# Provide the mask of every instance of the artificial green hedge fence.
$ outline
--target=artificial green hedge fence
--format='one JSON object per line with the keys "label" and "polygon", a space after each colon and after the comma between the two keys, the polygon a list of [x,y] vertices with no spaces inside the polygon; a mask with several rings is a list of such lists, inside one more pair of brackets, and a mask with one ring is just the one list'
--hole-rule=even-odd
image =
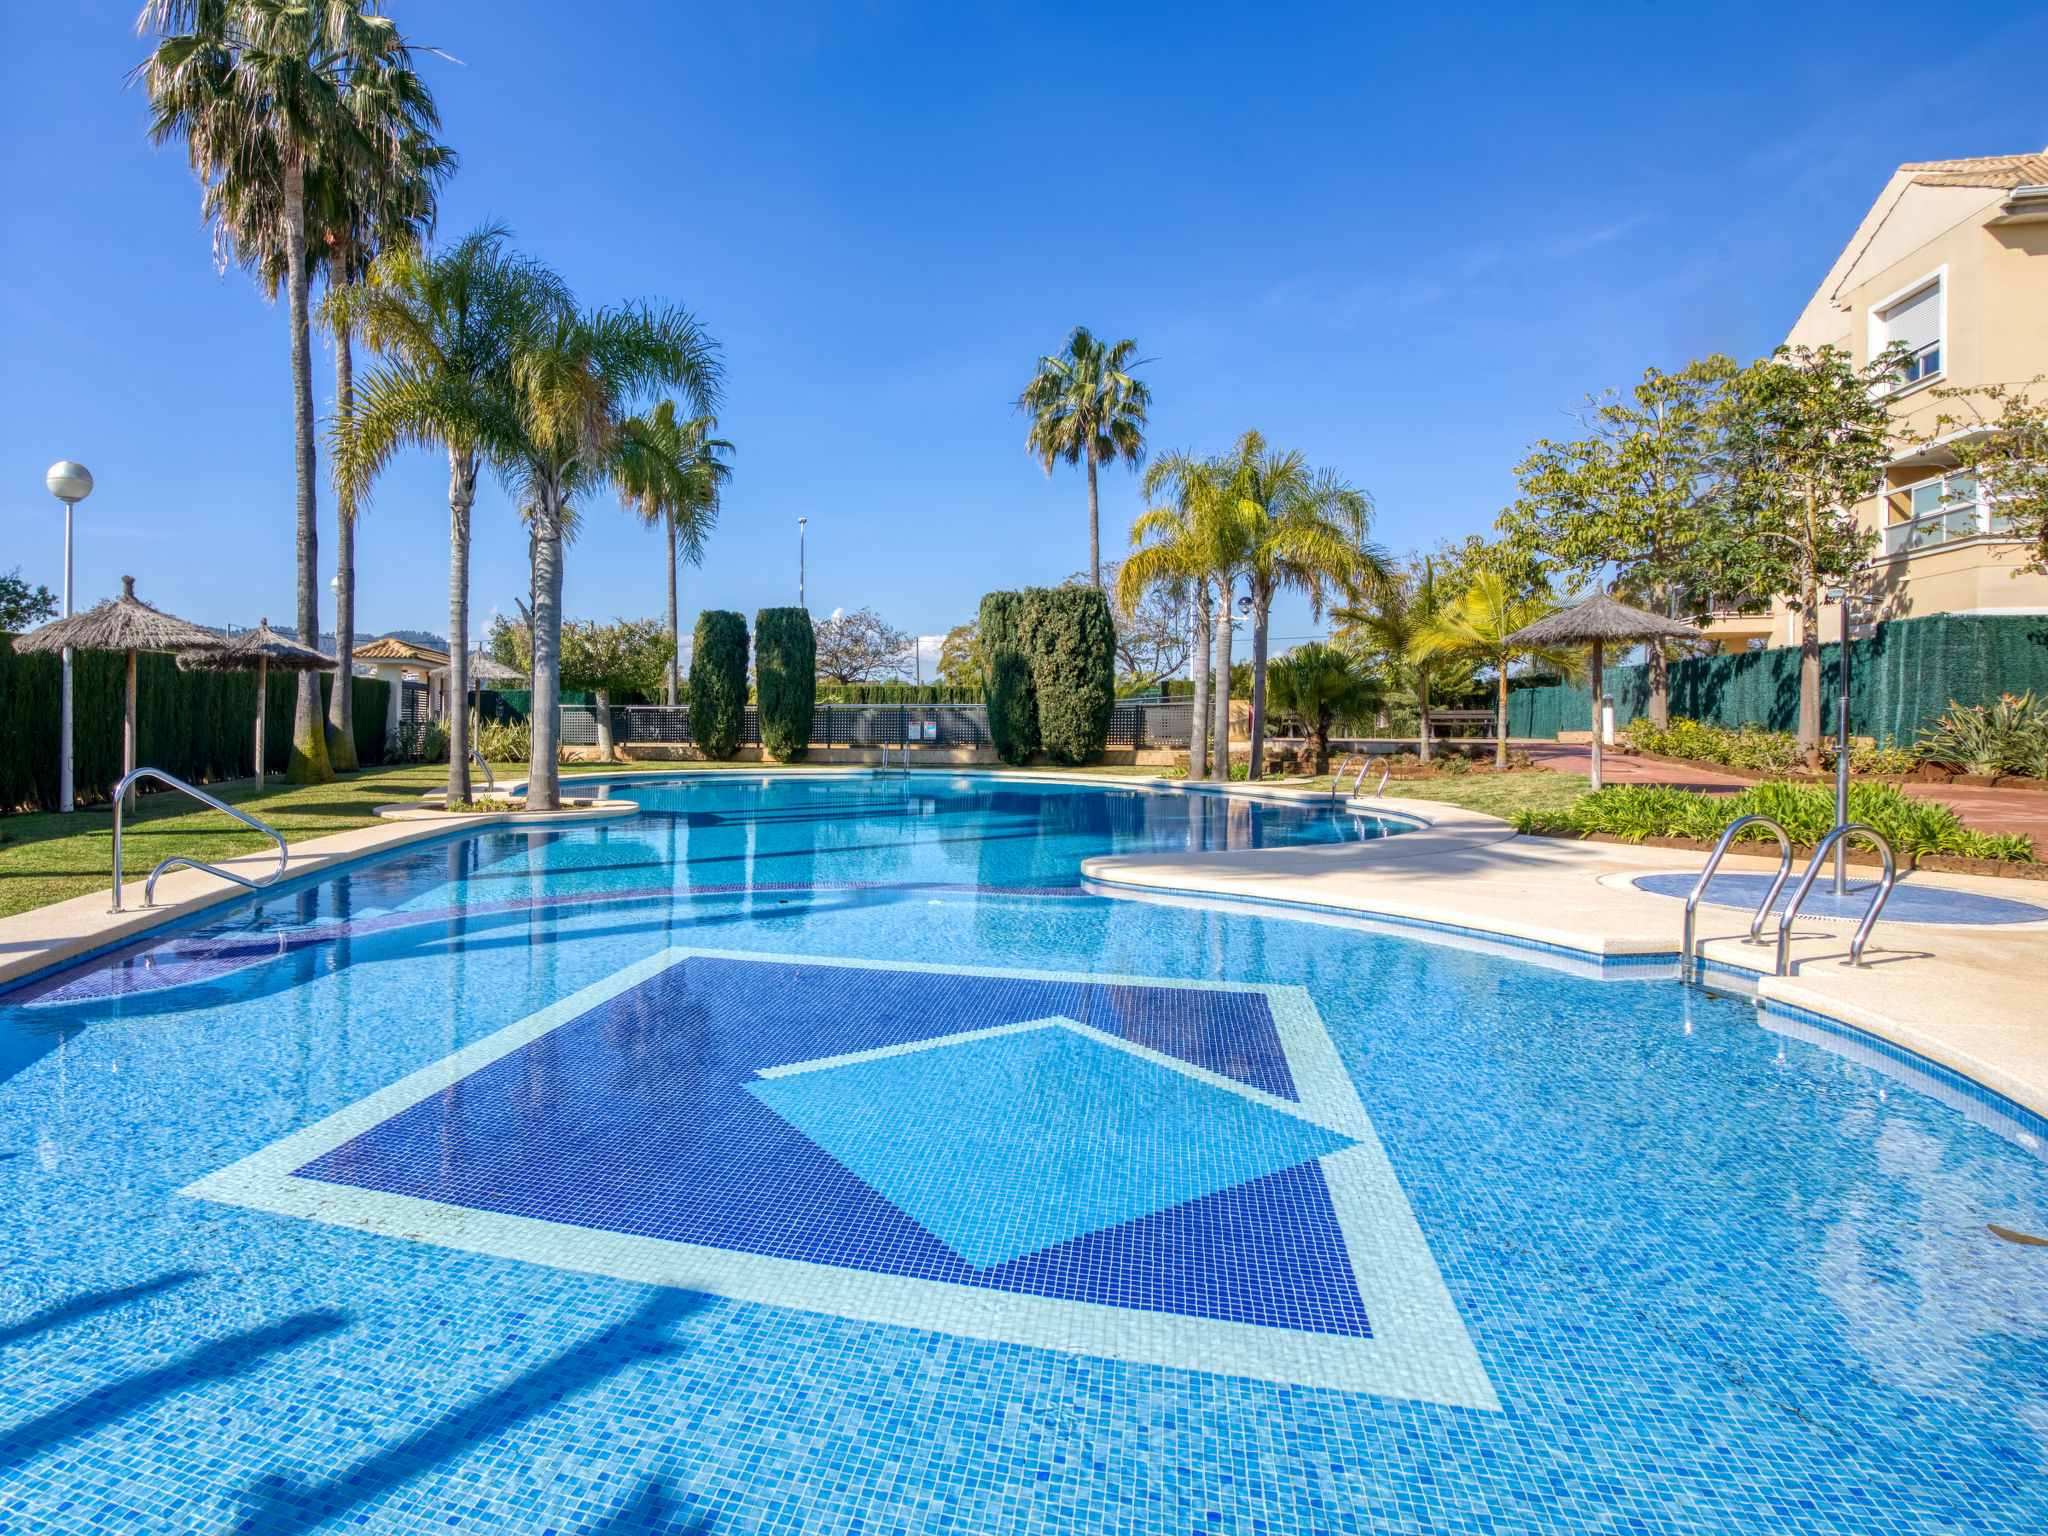
{"label": "artificial green hedge fence", "polygon": [[[137,659],[138,762],[198,784],[251,775],[256,688],[254,673],[181,672],[170,654],[140,653]],[[14,654],[12,636],[0,636],[0,811],[55,809],[59,802],[60,656]],[[80,651],[74,654],[74,784],[80,802],[103,801],[122,771],[121,728],[125,674],[124,654]],[[354,678],[353,723],[358,756],[365,766],[383,763],[389,684],[375,678]],[[289,754],[297,680],[292,673],[269,676],[266,718],[266,772],[283,773]],[[331,693],[332,674],[321,674],[323,709]]]}
{"label": "artificial green hedge fence", "polygon": [[704,610],[695,627],[689,677],[690,730],[693,741],[708,759],[725,760],[733,757],[742,737],[747,696],[748,635],[744,615],[732,611]]}
{"label": "artificial green hedge fence", "polygon": [[821,683],[816,686],[815,703],[850,705],[899,704],[927,705],[982,704],[985,699],[985,689],[978,685],[916,684],[891,680],[877,683]]}
{"label": "artificial green hedge fence", "polygon": [[817,691],[815,675],[816,653],[815,632],[806,608],[776,607],[757,611],[755,645],[758,729],[764,752],[777,761],[792,762],[806,757],[811,740]]}
{"label": "artificial green hedge fence", "polygon": [[[2048,616],[1938,614],[1881,623],[1872,636],[1851,642],[1851,720],[1853,733],[1907,746],[1955,701],[1972,705],[2003,694],[2048,696]],[[1670,714],[1735,728],[1752,722],[1784,733],[1797,730],[1800,654],[1797,646],[1687,659],[1669,665]],[[1551,738],[1561,729],[1586,731],[1591,719],[1590,688],[1585,684],[1511,690],[1508,731],[1515,736]],[[1604,668],[1603,687],[1614,696],[1617,726],[1648,713],[1647,668],[1628,666]],[[1822,646],[1821,663],[1824,730],[1832,733],[1840,646]]]}
{"label": "artificial green hedge fence", "polygon": [[[979,608],[979,635],[989,669],[990,726],[998,754],[1007,762],[1021,761],[1031,750],[1041,749],[1057,764],[1088,762],[1104,749],[1114,708],[1115,627],[1105,594],[1091,586],[988,593]],[[1025,668],[1021,674],[1004,659],[1014,652]]]}

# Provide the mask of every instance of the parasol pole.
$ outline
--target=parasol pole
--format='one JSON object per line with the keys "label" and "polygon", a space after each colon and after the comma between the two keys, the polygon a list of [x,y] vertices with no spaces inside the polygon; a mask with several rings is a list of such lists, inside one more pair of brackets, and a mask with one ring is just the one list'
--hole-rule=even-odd
{"label": "parasol pole", "polygon": [[1602,701],[1603,641],[1596,637],[1592,642],[1591,657],[1591,694],[1592,724],[1590,748],[1590,786],[1593,791],[1601,790],[1603,784]]}
{"label": "parasol pole", "polygon": [[[255,754],[254,765],[255,793],[260,796],[263,787],[267,692],[267,657],[259,655],[257,672],[258,680],[255,721]],[[260,622],[267,626],[267,618]]]}
{"label": "parasol pole", "polygon": [[[136,766],[137,655],[133,648],[126,651],[126,668],[123,725],[123,778],[132,773]],[[132,816],[135,811],[137,789],[131,782],[126,790],[123,803],[124,814]]]}

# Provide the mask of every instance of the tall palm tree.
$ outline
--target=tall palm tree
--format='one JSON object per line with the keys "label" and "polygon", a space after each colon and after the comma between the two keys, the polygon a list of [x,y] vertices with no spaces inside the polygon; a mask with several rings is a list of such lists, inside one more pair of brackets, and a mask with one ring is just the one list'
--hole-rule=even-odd
{"label": "tall palm tree", "polygon": [[1100,342],[1086,327],[1075,327],[1060,355],[1041,356],[1036,374],[1019,397],[1018,408],[1031,418],[1026,446],[1050,475],[1056,462],[1086,463],[1088,493],[1091,585],[1101,587],[1098,487],[1098,465],[1123,461],[1135,469],[1142,463],[1150,391],[1132,372],[1150,359],[1135,358],[1136,342],[1128,338],[1111,343]]}
{"label": "tall palm tree", "polygon": [[[1208,775],[1212,678],[1211,657],[1216,618],[1214,605],[1219,588],[1223,594],[1223,626],[1227,636],[1230,580],[1237,570],[1239,525],[1225,502],[1216,463],[1176,449],[1155,461],[1145,472],[1142,490],[1152,505],[1134,523],[1130,537],[1135,549],[1117,571],[1117,600],[1126,611],[1135,607],[1147,589],[1158,586],[1186,587],[1192,594],[1194,619],[1192,664],[1193,698],[1189,777],[1199,781]],[[1220,688],[1224,717],[1217,750],[1219,777],[1228,779],[1228,643],[1226,638]]]}
{"label": "tall palm tree", "polygon": [[1249,586],[1252,626],[1252,663],[1249,778],[1261,777],[1269,625],[1272,600],[1283,588],[1305,593],[1317,618],[1332,595],[1347,597],[1384,584],[1389,579],[1385,557],[1367,538],[1373,510],[1370,498],[1332,470],[1314,471],[1299,452],[1272,449],[1258,431],[1245,432],[1220,464],[1227,495],[1241,523],[1242,566]]}
{"label": "tall palm tree", "polygon": [[673,400],[663,398],[651,410],[621,423],[614,478],[621,502],[649,527],[664,526],[667,540],[667,621],[671,652],[665,675],[666,702],[672,707],[678,703],[679,618],[677,596],[677,564],[679,552],[693,566],[701,565],[705,540],[718,517],[722,487],[733,472],[723,457],[733,452],[731,442],[709,436],[718,429],[715,416],[681,417]]}
{"label": "tall palm tree", "polygon": [[[481,465],[510,468],[522,444],[513,377],[516,361],[549,317],[573,311],[573,298],[557,274],[537,262],[508,253],[509,230],[490,224],[440,252],[403,244],[378,255],[360,284],[335,289],[328,304],[335,326],[359,337],[382,361],[359,381],[351,411],[336,422],[336,457],[351,505],[365,505],[373,480],[402,448],[426,448],[445,452],[449,465],[450,580],[449,585],[450,699],[465,698],[467,687],[470,518]],[[467,713],[458,707],[450,715],[449,805],[470,799]]]}
{"label": "tall palm tree", "polygon": [[634,400],[666,388],[681,392],[698,415],[711,415],[721,391],[722,371],[715,344],[687,310],[629,306],[615,309],[552,312],[528,338],[511,371],[518,443],[507,472],[528,514],[533,578],[533,674],[532,751],[526,803],[532,809],[557,809],[559,802],[557,751],[563,553],[578,496],[612,479],[619,467],[619,432]]}
{"label": "tall palm tree", "polygon": [[1425,559],[1421,575],[1405,581],[1390,581],[1361,602],[1336,609],[1340,641],[1381,655],[1392,678],[1405,674],[1414,692],[1418,709],[1418,753],[1423,762],[1431,761],[1431,690],[1442,661],[1439,653],[1418,648],[1419,637],[1434,627],[1448,602],[1431,560]]}
{"label": "tall palm tree", "polygon": [[1452,656],[1477,660],[1495,668],[1497,684],[1496,765],[1505,767],[1507,759],[1508,678],[1513,661],[1523,656],[1555,667],[1567,677],[1574,677],[1581,667],[1577,650],[1533,647],[1510,644],[1510,636],[1554,611],[1555,605],[1541,598],[1519,595],[1514,585],[1498,572],[1482,570],[1475,575],[1469,588],[1416,633],[1410,645],[1417,656]]}
{"label": "tall palm tree", "polygon": [[[385,161],[400,128],[383,112],[358,117],[350,102],[350,83],[358,74],[410,70],[410,51],[391,19],[371,12],[364,0],[149,0],[137,28],[159,34],[151,52],[135,72],[151,96],[150,137],[157,145],[183,139],[221,250],[234,249],[236,232],[226,217],[234,203],[275,206],[274,249],[282,249],[289,312],[297,490],[297,629],[309,644],[319,635],[317,564],[317,481],[310,349],[307,180],[322,168],[356,170]],[[299,783],[332,779],[315,675],[301,672],[288,777]],[[421,89],[399,118],[432,128],[432,104]]]}

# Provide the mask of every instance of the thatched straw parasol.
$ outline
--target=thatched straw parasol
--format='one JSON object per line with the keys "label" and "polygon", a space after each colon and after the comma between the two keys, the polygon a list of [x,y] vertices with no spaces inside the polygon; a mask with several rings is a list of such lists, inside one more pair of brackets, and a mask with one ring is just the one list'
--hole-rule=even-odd
{"label": "thatched straw parasol", "polygon": [[[480,696],[483,684],[510,681],[523,681],[527,674],[500,663],[479,648],[467,654],[465,692],[471,696],[465,699],[465,709],[470,708],[473,697],[475,710],[480,711]],[[445,678],[450,675],[451,667],[443,666],[431,669],[429,676]],[[481,721],[472,721],[471,740],[473,746],[476,727]]]}
{"label": "thatched straw parasol", "polygon": [[1603,651],[1607,643],[1633,644],[1675,639],[1699,640],[1703,633],[1693,625],[1626,605],[1598,590],[1578,603],[1518,630],[1509,637],[1508,644],[1533,648],[1550,648],[1583,644],[1591,646],[1592,731],[1591,736],[1591,788],[1602,788],[1602,685]]}
{"label": "thatched straw parasol", "polygon": [[234,671],[254,670],[257,674],[255,730],[255,793],[260,794],[263,788],[267,689],[267,673],[272,666],[291,671],[312,671],[334,669],[336,660],[274,632],[263,617],[257,629],[232,637],[212,649],[184,651],[178,657],[178,665],[184,670]]}
{"label": "thatched straw parasol", "polygon": [[[123,576],[123,596],[101,602],[85,612],[48,622],[20,637],[15,644],[16,653],[73,650],[121,651],[126,653],[126,681],[123,726],[123,777],[136,768],[137,651],[215,650],[225,643],[219,634],[163,613],[135,596],[133,576]],[[127,809],[133,810],[132,787]]]}

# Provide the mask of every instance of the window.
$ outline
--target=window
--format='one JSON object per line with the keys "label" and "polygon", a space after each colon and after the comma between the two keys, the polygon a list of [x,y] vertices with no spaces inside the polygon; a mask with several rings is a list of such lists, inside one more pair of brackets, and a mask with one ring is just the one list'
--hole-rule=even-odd
{"label": "window", "polygon": [[1991,514],[1974,478],[1962,474],[1932,479],[1891,491],[1886,498],[1885,552],[1889,555],[1907,553],[1930,545],[2003,530],[2006,520]]}
{"label": "window", "polygon": [[1907,355],[1901,377],[1903,385],[1911,386],[1940,372],[1943,365],[1944,284],[1939,276],[1912,292],[1874,312],[1872,356],[1894,346],[1904,346]]}

